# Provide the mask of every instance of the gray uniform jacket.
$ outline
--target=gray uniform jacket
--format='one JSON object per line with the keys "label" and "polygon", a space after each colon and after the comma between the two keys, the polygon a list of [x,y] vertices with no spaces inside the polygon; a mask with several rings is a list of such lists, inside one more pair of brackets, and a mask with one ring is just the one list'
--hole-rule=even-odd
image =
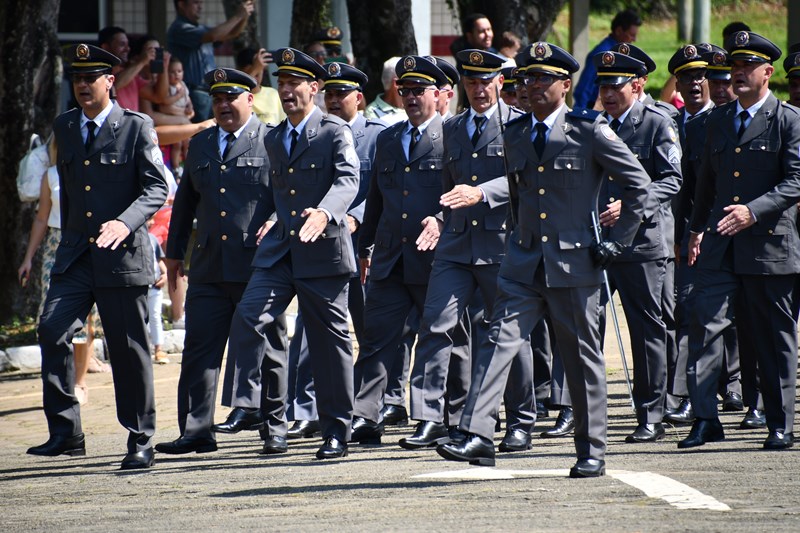
{"label": "gray uniform jacket", "polygon": [[[356,268],[352,243],[346,217],[347,211],[355,198],[359,187],[359,160],[355,150],[351,128],[341,119],[332,115],[325,115],[315,107],[290,158],[283,144],[288,119],[266,134],[265,142],[270,164],[270,188],[272,194],[267,196],[268,212],[276,212],[277,222],[263,238],[253,262],[255,268],[270,268],[287,254],[291,254],[293,272],[296,278],[326,277],[353,273]],[[309,207],[326,209],[332,216],[324,233],[315,242],[301,243],[299,233],[306,219],[300,216],[304,209]]]}
{"label": "gray uniform jacket", "polygon": [[610,238],[624,245],[631,245],[641,221],[648,198],[649,177],[631,151],[613,132],[604,118],[595,112],[587,110],[569,111],[565,105],[556,120],[540,160],[531,141],[532,122],[530,113],[508,124],[505,139],[509,170],[515,176],[510,191],[513,206],[517,197],[525,209],[518,209],[516,226],[509,237],[510,243],[500,271],[501,276],[532,285],[536,270],[543,261],[547,287],[575,287],[601,285],[603,271],[594,265],[590,249],[594,237],[591,214],[597,207],[598,194],[606,171],[623,187],[621,216],[610,232]]}
{"label": "gray uniform jacket", "polygon": [[195,135],[191,141],[187,159],[184,164],[185,171],[175,198],[170,224],[166,257],[183,261],[186,254],[194,219],[198,219],[196,238],[191,257],[190,281],[203,283],[236,282],[246,283],[250,279],[252,261],[256,250],[257,232],[269,216],[266,205],[269,194],[269,163],[264,142],[265,135],[272,127],[262,123],[253,115],[223,161],[219,151],[218,135],[219,127],[212,127]]}
{"label": "gray uniform jacket", "polygon": [[355,218],[360,224],[363,220],[372,167],[372,163],[375,157],[377,138],[379,133],[387,128],[387,124],[379,120],[365,119],[360,112],[351,127],[357,153],[360,163],[360,180],[358,193],[347,214]]}
{"label": "gray uniform jacket", "polygon": [[422,230],[421,221],[429,216],[441,217],[440,197],[442,193],[443,142],[442,137],[442,118],[437,114],[421,135],[409,162],[406,158],[401,141],[407,121],[391,126],[379,135],[364,217],[359,239],[359,257],[372,258],[370,275],[373,280],[380,280],[388,277],[397,261],[402,259],[404,283],[427,285],[434,256],[434,251],[419,252],[415,242]]}
{"label": "gray uniform jacket", "polygon": [[[673,254],[675,224],[672,208],[672,200],[679,191],[682,183],[681,170],[681,153],[675,123],[666,113],[656,107],[643,105],[636,100],[617,133],[637,158],[652,180],[648,188],[650,197],[644,213],[642,222],[632,243],[615,261],[643,261],[669,257]],[[623,186],[611,173],[601,189],[599,210],[603,212],[606,204],[622,198]],[[603,229],[604,237],[608,238],[609,230]]]}
{"label": "gray uniform jacket", "polygon": [[[733,246],[734,270],[735,274],[764,275],[786,275],[800,272],[800,243],[797,224],[797,203],[800,198],[800,110],[780,102],[771,93],[739,139],[734,124],[736,101],[714,109],[708,119],[707,131],[716,135],[707,135],[703,164],[699,175],[690,227],[693,232],[704,232],[698,266],[711,269],[719,268],[729,245]],[[726,215],[722,208],[734,204],[746,204],[758,222],[733,236],[722,236],[716,230],[717,223]]]}
{"label": "gray uniform jacket", "polygon": [[465,264],[499,264],[505,252],[506,222],[508,206],[508,182],[505,169],[503,139],[499,120],[506,122],[521,116],[521,112],[500,102],[499,107],[485,126],[474,148],[467,132],[467,123],[470,119],[470,110],[465,111],[447,122],[443,126],[444,140],[444,154],[443,191],[449,191],[459,184],[481,186],[487,199],[469,208],[453,210],[444,207],[444,228],[436,250],[435,258]]}
{"label": "gray uniform jacket", "polygon": [[[52,270],[54,274],[64,273],[86,250],[90,250],[95,286],[103,287],[148,286],[154,278],[153,252],[145,223],[164,203],[169,192],[164,174],[162,158],[152,120],[143,114],[123,109],[116,103],[97,134],[87,154],[80,128],[81,108],[73,109],[57,117],[54,124],[54,134],[59,146],[58,157],[62,234]],[[132,232],[115,251],[108,248],[101,249],[94,245],[101,224],[116,219],[126,224]]]}

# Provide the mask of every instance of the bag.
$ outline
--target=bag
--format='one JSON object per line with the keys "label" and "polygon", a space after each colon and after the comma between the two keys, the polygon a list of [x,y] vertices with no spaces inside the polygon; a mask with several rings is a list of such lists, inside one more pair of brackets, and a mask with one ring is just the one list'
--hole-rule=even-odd
{"label": "bag", "polygon": [[40,194],[42,177],[45,173],[50,165],[48,147],[48,142],[44,142],[39,135],[34,133],[31,137],[29,149],[20,162],[17,178],[17,186],[19,197],[22,202],[29,202],[38,201]]}

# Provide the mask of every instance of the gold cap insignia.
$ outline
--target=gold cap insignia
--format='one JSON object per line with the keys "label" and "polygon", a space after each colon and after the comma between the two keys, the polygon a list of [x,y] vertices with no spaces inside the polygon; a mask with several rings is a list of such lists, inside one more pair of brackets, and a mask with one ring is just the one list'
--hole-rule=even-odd
{"label": "gold cap insignia", "polygon": [[715,52],[712,59],[712,64],[717,66],[725,64],[727,57],[726,59],[726,54],[725,54],[721,52]]}
{"label": "gold cap insignia", "polygon": [[686,59],[690,59],[696,56],[697,56],[697,49],[692,45],[688,45],[684,47],[684,55]]}
{"label": "gold cap insignia", "polygon": [[624,55],[630,55],[630,47],[625,43],[621,43],[618,47],[618,52]]}
{"label": "gold cap insignia", "polygon": [[416,62],[414,57],[410,56],[408,56],[404,58],[403,62],[403,66],[406,71],[410,71],[414,70],[416,66]]}
{"label": "gold cap insignia", "polygon": [[537,42],[531,49],[531,54],[535,59],[540,61],[548,58],[552,55],[552,51],[548,43],[541,42]]}
{"label": "gold cap insignia", "polygon": [[328,72],[329,76],[335,77],[339,77],[341,74],[341,68],[339,64],[334,62],[335,63],[330,63],[328,66]]}
{"label": "gold cap insignia", "polygon": [[484,59],[482,54],[478,51],[470,53],[469,58],[470,63],[474,65],[481,65],[484,63]]}
{"label": "gold cap insignia", "polygon": [[213,74],[213,78],[216,83],[223,83],[227,81],[227,73],[222,69],[216,69]]}
{"label": "gold cap insignia", "polygon": [[76,49],[76,55],[77,59],[84,60],[88,59],[90,55],[90,51],[88,45],[84,44],[79,44]]}
{"label": "gold cap insignia", "polygon": [[339,39],[342,33],[340,29],[339,28],[334,26],[327,29],[327,37],[331,39]]}
{"label": "gold cap insignia", "polygon": [[800,65],[800,54],[796,54],[794,58],[794,65]]}
{"label": "gold cap insignia", "polygon": [[609,67],[614,65],[615,63],[615,57],[613,53],[611,52],[605,52],[602,57],[602,65],[605,67]]}
{"label": "gold cap insignia", "polygon": [[738,46],[744,46],[748,44],[750,39],[748,32],[744,31],[739,31],[735,36],[734,42]]}
{"label": "gold cap insignia", "polygon": [[294,52],[290,49],[285,49],[282,54],[281,60],[282,59],[283,64],[293,64],[295,60],[295,56]]}

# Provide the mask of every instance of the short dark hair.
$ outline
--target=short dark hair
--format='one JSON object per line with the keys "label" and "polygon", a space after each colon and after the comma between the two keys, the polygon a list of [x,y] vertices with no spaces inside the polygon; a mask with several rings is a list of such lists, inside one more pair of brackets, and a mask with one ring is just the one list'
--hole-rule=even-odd
{"label": "short dark hair", "polygon": [[142,52],[146,43],[152,41],[158,41],[157,37],[152,34],[145,34],[133,40],[130,44],[130,57],[134,58],[140,55]]}
{"label": "short dark hair", "polygon": [[108,44],[112,41],[114,36],[120,33],[127,33],[123,28],[115,26],[108,26],[100,30],[98,34],[98,45]]}
{"label": "short dark hair", "polygon": [[258,50],[252,47],[248,47],[239,51],[236,55],[234,59],[236,69],[241,70],[252,63],[255,56],[258,52]]}
{"label": "short dark hair", "polygon": [[642,26],[642,20],[636,11],[629,9],[617,13],[611,24],[612,33],[615,29],[619,28],[626,30],[632,26]]}
{"label": "short dark hair", "polygon": [[741,31],[751,31],[751,29],[746,23],[739,21],[735,21],[728,24],[723,28],[722,32],[723,40],[727,39],[728,36]]}
{"label": "short dark hair", "polygon": [[474,28],[475,22],[481,19],[485,19],[489,20],[487,16],[481,13],[473,13],[464,18],[462,22],[462,33],[466,35],[466,34],[471,32]]}

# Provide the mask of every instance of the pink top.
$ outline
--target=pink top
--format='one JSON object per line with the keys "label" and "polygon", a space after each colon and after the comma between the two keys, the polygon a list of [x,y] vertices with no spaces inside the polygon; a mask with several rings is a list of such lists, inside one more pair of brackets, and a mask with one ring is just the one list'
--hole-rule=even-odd
{"label": "pink top", "polygon": [[133,81],[121,89],[117,88],[116,93],[118,105],[123,108],[135,111],[139,111],[139,89],[150,82],[140,76],[136,76]]}

